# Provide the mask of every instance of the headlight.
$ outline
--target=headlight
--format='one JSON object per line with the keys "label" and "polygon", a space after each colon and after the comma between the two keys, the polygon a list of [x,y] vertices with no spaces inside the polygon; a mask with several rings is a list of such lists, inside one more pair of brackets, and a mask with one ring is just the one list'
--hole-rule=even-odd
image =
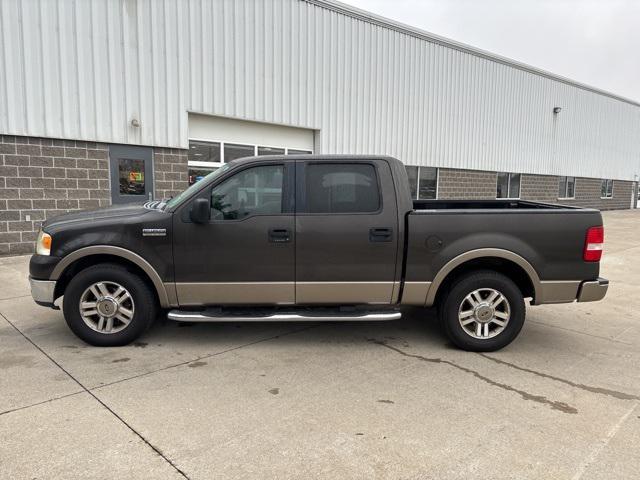
{"label": "headlight", "polygon": [[36,242],[36,254],[41,255],[50,255],[52,241],[52,237],[41,229],[39,232]]}

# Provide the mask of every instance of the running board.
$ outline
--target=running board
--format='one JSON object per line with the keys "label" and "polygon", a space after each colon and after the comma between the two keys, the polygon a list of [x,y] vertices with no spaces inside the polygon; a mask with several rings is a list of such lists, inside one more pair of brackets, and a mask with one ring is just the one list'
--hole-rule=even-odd
{"label": "running board", "polygon": [[189,311],[179,310],[171,310],[168,314],[168,319],[181,322],[277,322],[300,321],[322,322],[327,321],[380,321],[397,320],[401,318],[401,312],[393,310],[385,311],[350,311],[312,312],[268,312],[262,313],[256,312],[252,313],[248,312],[244,313],[226,312],[219,310]]}

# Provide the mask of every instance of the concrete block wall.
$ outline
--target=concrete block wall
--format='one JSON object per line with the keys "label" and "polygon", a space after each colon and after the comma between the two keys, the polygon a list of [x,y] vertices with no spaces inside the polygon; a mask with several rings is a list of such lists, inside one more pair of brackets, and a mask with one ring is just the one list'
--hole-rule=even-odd
{"label": "concrete block wall", "polygon": [[633,188],[633,182],[629,181],[614,180],[613,187],[613,197],[606,199],[601,198],[601,179],[585,178],[580,177],[576,179],[576,186],[575,199],[567,200],[560,200],[563,204],[593,208],[601,210],[628,209],[631,207],[631,199]]}
{"label": "concrete block wall", "polygon": [[154,172],[155,198],[160,199],[169,198],[176,195],[184,190],[188,187],[188,150],[165,148],[154,148]]}
{"label": "concrete block wall", "polygon": [[[632,181],[614,180],[613,197],[608,199],[601,199],[601,179],[576,177],[575,199],[558,199],[558,193],[560,176],[544,175],[521,174],[520,199],[549,203],[560,203],[568,205],[594,208],[602,210],[627,209],[631,207],[631,197],[634,186]],[[438,199],[496,199],[497,172],[448,169],[440,168],[439,173]]]}
{"label": "concrete block wall", "polygon": [[108,148],[106,144],[80,141],[47,139],[1,135],[0,142],[0,255],[33,253],[35,238],[42,222],[47,219],[72,210],[97,208],[110,205],[110,190],[108,160]]}
{"label": "concrete block wall", "polygon": [[438,174],[438,199],[495,199],[496,195],[497,181],[497,172],[452,169],[440,168]]}
{"label": "concrete block wall", "polygon": [[520,198],[522,199],[547,203],[558,203],[559,177],[555,176],[525,174],[521,176],[521,187]]}
{"label": "concrete block wall", "polygon": [[[41,224],[47,219],[75,210],[94,209],[111,205],[111,199],[108,144],[90,142],[1,135],[0,140],[0,255],[32,253],[34,249],[34,242]],[[187,150],[154,148],[154,185],[156,198],[167,198],[175,195],[188,187]]]}

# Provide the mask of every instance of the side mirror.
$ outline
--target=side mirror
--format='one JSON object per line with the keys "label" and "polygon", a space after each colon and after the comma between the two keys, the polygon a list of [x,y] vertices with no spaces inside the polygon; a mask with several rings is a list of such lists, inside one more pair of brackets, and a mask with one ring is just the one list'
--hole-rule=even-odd
{"label": "side mirror", "polygon": [[210,203],[208,199],[202,198],[196,198],[191,206],[190,215],[191,220],[195,223],[207,223],[210,218]]}

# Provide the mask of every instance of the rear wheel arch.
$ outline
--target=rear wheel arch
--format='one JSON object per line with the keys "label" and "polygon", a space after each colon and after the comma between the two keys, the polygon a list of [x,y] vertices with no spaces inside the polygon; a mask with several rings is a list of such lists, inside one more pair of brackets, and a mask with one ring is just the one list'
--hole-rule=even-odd
{"label": "rear wheel arch", "polygon": [[437,273],[427,294],[426,306],[438,305],[450,287],[459,278],[473,271],[486,270],[494,271],[502,274],[509,278],[518,286],[524,297],[536,298],[541,295],[541,283],[537,272],[529,262],[518,254],[507,250],[497,249],[479,249],[459,255],[449,262]]}

